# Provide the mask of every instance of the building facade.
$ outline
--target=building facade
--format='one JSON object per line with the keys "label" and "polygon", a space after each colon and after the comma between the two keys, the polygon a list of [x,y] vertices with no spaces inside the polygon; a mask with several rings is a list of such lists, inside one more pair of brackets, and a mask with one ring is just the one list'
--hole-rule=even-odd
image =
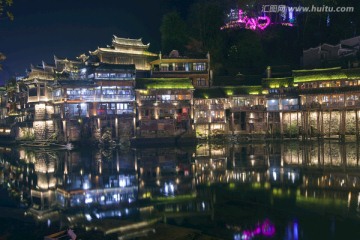
{"label": "building facade", "polygon": [[195,88],[205,88],[211,86],[210,56],[209,52],[205,57],[195,58],[183,56],[179,55],[178,51],[174,50],[167,56],[162,56],[160,53],[158,59],[150,62],[151,68],[151,77],[156,78],[187,78],[191,79],[192,83]]}
{"label": "building facade", "polygon": [[[38,66],[32,66],[28,76],[8,86],[2,98],[2,121],[4,126],[0,131],[14,133],[18,140],[56,141],[61,142],[91,140],[107,143],[114,141],[121,142],[128,142],[132,139],[170,138],[175,141],[183,138],[210,137],[216,135],[234,135],[246,138],[257,136],[275,138],[279,137],[314,138],[338,138],[343,139],[347,136],[359,137],[360,79],[360,68],[343,69],[339,67],[307,70],[294,70],[290,73],[273,75],[270,67],[266,70],[267,76],[262,79],[261,85],[253,86],[211,86],[210,57],[202,58],[191,58],[181,57],[176,50],[166,57],[161,56],[156,60],[150,59],[157,56],[148,52],[149,45],[144,45],[140,39],[127,39],[114,37],[112,47],[95,51],[90,56],[80,55],[76,60],[54,57],[54,65],[43,62]],[[146,71],[153,77],[142,77]],[[351,40],[347,45],[355,43]]]}

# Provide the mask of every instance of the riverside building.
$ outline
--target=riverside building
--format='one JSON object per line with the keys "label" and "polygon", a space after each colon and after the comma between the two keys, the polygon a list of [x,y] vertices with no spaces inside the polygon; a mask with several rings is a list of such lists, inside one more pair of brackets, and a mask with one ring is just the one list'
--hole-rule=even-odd
{"label": "riverside building", "polygon": [[7,89],[7,107],[3,109],[3,125],[11,126],[11,132],[18,140],[57,141],[61,142],[90,140],[108,143],[114,141],[119,142],[142,141],[146,142],[152,139],[162,139],[174,143],[179,142],[183,139],[207,138],[216,135],[230,135],[245,139],[257,137],[264,138],[335,138],[343,140],[348,136],[359,138],[360,80],[360,69],[356,68],[343,69],[339,67],[307,70],[293,70],[284,75],[277,75],[269,66],[260,85],[254,86],[239,85],[212,86],[210,55],[205,58],[194,58],[180,57],[177,51],[173,51],[168,57],[158,56],[147,51],[150,44],[143,45],[140,39],[127,39],[114,37],[113,46],[91,52],[89,56],[83,54],[73,61],[65,58],[54,57],[54,65],[43,63],[38,66],[32,66],[29,75]]}

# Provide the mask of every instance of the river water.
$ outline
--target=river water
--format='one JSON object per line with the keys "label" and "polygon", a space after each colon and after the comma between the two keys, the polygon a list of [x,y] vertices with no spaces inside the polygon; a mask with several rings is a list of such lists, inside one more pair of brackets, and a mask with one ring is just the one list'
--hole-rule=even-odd
{"label": "river water", "polygon": [[359,143],[317,142],[254,142],[242,144],[202,143],[192,147],[167,147],[132,149],[101,149],[91,146],[79,148],[74,150],[34,149],[4,146],[0,148],[0,239],[42,239],[47,235],[64,229],[73,228],[79,239],[172,239],[174,233],[181,239],[360,239],[360,178],[359,155],[360,147]]}

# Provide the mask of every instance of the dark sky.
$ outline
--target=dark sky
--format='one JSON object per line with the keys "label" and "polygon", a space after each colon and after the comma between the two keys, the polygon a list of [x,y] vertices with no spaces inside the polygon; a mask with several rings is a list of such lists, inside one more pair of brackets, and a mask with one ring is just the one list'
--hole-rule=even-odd
{"label": "dark sky", "polygon": [[112,36],[135,38],[143,38],[144,43],[150,42],[150,49],[154,52],[160,51],[160,25],[163,14],[172,10],[176,10],[185,16],[189,6],[195,0],[60,0],[14,0],[14,4],[11,9],[15,18],[13,22],[6,19],[0,19],[0,52],[4,53],[7,58],[3,64],[3,70],[0,74],[0,84],[7,80],[9,76],[24,75],[25,69],[29,68],[30,64],[40,64],[42,60],[53,64],[53,56],[74,58],[82,53],[94,50],[99,46],[111,45]]}

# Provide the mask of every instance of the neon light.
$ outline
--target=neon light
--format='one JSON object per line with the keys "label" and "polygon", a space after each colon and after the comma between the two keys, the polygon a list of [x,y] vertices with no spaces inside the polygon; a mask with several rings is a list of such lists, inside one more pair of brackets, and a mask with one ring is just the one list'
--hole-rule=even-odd
{"label": "neon light", "polygon": [[271,21],[270,17],[266,16],[266,15],[254,17],[249,17],[242,9],[238,9],[237,12],[233,9],[230,10],[230,14],[227,15],[230,21],[228,21],[225,25],[220,28],[221,30],[233,28],[243,28],[253,30],[258,30],[256,29],[262,30],[266,29],[270,24],[281,24],[282,26],[286,26],[293,27],[294,25],[294,20],[295,22],[294,16],[293,9],[288,8],[288,22],[285,22],[286,18],[286,10],[281,12],[281,16],[282,22],[280,23],[271,23]]}
{"label": "neon light", "polygon": [[236,22],[241,23],[246,23],[247,17],[248,16],[243,17],[244,11],[243,13],[242,9],[239,9],[238,14],[238,21]]}
{"label": "neon light", "polygon": [[254,230],[245,230],[241,232],[243,233],[238,233],[234,235],[234,240],[249,240],[256,236],[260,236],[259,235],[267,237],[273,237],[275,234],[275,226],[269,221],[271,220],[266,219],[263,223],[259,224],[257,224]]}
{"label": "neon light", "polygon": [[239,27],[241,27],[241,25],[244,25],[244,28],[252,30],[254,30],[258,29],[263,30],[270,25],[271,21],[269,17],[265,16],[261,16],[253,18],[248,17],[245,12],[241,9],[239,9],[238,12],[238,17],[237,21],[232,21],[225,25],[226,26],[221,27],[221,30],[228,28]]}
{"label": "neon light", "polygon": [[282,26],[287,26],[292,27],[295,26],[291,23],[281,23]]}
{"label": "neon light", "polygon": [[291,8],[288,8],[289,20],[290,23],[294,22],[294,16],[293,11],[295,11]]}
{"label": "neon light", "polygon": [[262,233],[263,235],[267,237],[271,237],[274,236],[275,232],[275,228],[273,224],[271,224],[271,223],[268,219],[266,220],[265,220],[261,227]]}
{"label": "neon light", "polygon": [[247,29],[256,30],[257,24],[257,22],[255,18],[249,18],[246,23],[245,28]]}
{"label": "neon light", "polygon": [[269,26],[270,22],[271,22],[269,17],[265,16],[261,17],[258,17],[258,20],[257,27],[261,29],[262,30],[263,30],[267,27]]}

